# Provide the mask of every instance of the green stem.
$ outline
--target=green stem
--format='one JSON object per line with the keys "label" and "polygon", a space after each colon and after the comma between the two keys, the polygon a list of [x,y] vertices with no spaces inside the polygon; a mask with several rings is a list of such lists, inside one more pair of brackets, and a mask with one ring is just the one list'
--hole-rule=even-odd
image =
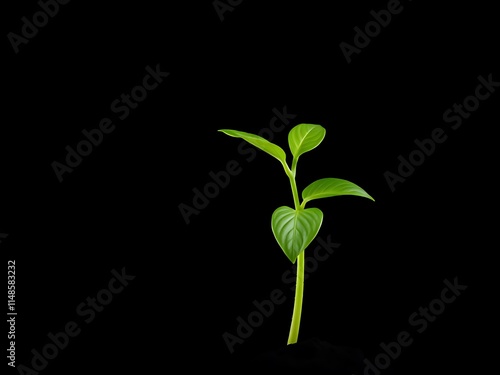
{"label": "green stem", "polygon": [[304,274],[305,252],[303,251],[298,255],[297,260],[297,270],[296,283],[295,298],[292,319],[289,335],[288,341],[287,345],[297,343],[300,324],[302,308],[303,296],[304,278]]}
{"label": "green stem", "polygon": [[[296,285],[294,305],[293,312],[288,341],[288,345],[297,343],[301,317],[303,296],[304,280],[304,274],[305,252],[303,251],[297,256],[297,266]],[[292,164],[292,170],[286,167],[286,172],[290,180],[291,187],[295,208],[297,211],[305,208],[300,205],[298,191],[295,178],[297,161],[294,157]]]}
{"label": "green stem", "polygon": [[296,174],[296,169],[298,161],[298,160],[299,159],[294,157],[292,161],[292,168],[291,170],[293,175],[295,176]]}
{"label": "green stem", "polygon": [[299,199],[298,191],[295,179],[295,170],[291,170],[287,167],[285,170],[287,175],[288,175],[290,182],[295,208],[297,210],[301,208],[300,204]]}

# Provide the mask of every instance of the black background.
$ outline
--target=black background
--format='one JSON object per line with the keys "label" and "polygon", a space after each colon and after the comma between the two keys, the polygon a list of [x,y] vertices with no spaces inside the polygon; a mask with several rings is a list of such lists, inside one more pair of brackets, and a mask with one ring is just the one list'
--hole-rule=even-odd
{"label": "black background", "polygon": [[[387,8],[387,2],[273,1],[244,1],[220,19],[211,1],[163,5],[153,2],[68,2],[16,55],[6,35],[11,31],[20,35],[23,15],[30,19],[40,6],[27,0],[2,11],[4,89],[0,146],[1,199],[0,232],[9,235],[0,242],[1,252],[17,264],[17,364],[30,365],[31,349],[40,349],[48,342],[47,333],[60,331],[68,321],[77,321],[83,330],[41,373],[122,373],[171,371],[176,364],[216,369],[286,343],[294,296],[281,277],[291,266],[272,236],[269,217],[277,206],[293,204],[287,178],[276,160],[259,151],[250,163],[238,150],[239,141],[216,131],[225,128],[255,133],[270,126],[274,108],[296,116],[283,131],[274,133],[273,141],[288,151],[287,134],[298,123],[320,124],[328,131],[321,146],[300,158],[298,169],[299,190],[322,176],[343,178],[361,185],[377,202],[355,197],[342,197],[314,202],[326,214],[319,236],[342,244],[306,281],[300,339],[319,337],[334,344],[360,347],[371,361],[381,352],[379,343],[394,341],[401,330],[410,332],[414,340],[383,374],[478,373],[491,367],[496,333],[492,330],[496,207],[495,127],[499,119],[496,110],[498,92],[493,94],[455,131],[442,119],[445,111],[474,93],[480,75],[498,81],[498,22],[492,5],[447,2],[403,1],[403,10],[348,64],[338,44],[353,43],[356,25],[362,28],[372,17],[369,11]],[[284,290],[287,300],[230,355],[222,337],[224,331],[235,334],[238,316],[246,318],[254,309],[251,301],[267,299],[273,289]],[[55,161],[64,162],[66,145],[74,147],[83,139],[82,130],[95,128],[103,117],[113,118],[116,128],[60,183],[50,165]],[[416,147],[413,140],[427,138],[440,126],[449,137],[392,193],[384,177],[385,171],[397,172],[399,154],[407,157]],[[106,287],[113,271],[124,268],[136,278],[88,325],[76,313],[76,306]],[[122,122],[110,108],[110,103],[142,82],[146,66],[157,67],[171,74]],[[201,189],[232,160],[237,160],[242,170],[187,225],[179,210],[180,203],[192,206],[193,189]],[[445,278],[469,286],[421,335],[408,323],[408,316],[440,296]]]}

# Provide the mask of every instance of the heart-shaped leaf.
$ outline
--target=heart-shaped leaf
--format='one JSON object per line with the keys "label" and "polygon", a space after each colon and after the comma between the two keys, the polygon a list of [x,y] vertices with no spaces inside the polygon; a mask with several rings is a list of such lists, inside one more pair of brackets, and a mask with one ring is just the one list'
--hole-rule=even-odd
{"label": "heart-shaped leaf", "polygon": [[303,206],[309,201],[316,199],[338,196],[345,195],[350,195],[364,197],[375,201],[367,192],[357,185],[346,180],[335,178],[325,178],[316,181],[307,186],[302,192]]}
{"label": "heart-shaped leaf", "polygon": [[326,132],[325,128],[319,125],[309,124],[300,124],[291,129],[288,136],[288,141],[291,152],[295,159],[299,159],[297,158],[304,153],[309,151],[317,147],[321,143],[325,136]]}
{"label": "heart-shaped leaf", "polygon": [[275,144],[270,142],[264,138],[257,135],[245,132],[235,130],[227,129],[221,129],[217,130],[224,133],[230,136],[243,139],[251,144],[256,147],[264,151],[277,159],[285,166],[286,164],[286,156],[285,152],[282,148]]}
{"label": "heart-shaped leaf", "polygon": [[312,241],[316,236],[321,226],[323,218],[323,212],[316,208],[303,209],[295,210],[286,206],[282,206],[275,210],[272,216],[272,231],[278,243],[291,262],[295,263],[297,257]]}

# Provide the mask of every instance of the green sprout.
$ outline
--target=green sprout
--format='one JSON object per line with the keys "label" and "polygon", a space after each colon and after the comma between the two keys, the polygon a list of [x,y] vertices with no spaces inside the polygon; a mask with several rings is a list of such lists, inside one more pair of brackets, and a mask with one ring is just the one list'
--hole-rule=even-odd
{"label": "green sprout", "polygon": [[226,129],[218,130],[230,136],[243,139],[249,143],[276,158],[282,165],[290,181],[294,204],[294,208],[283,206],[276,209],[272,215],[271,222],[271,228],[277,242],[285,254],[292,263],[297,262],[297,270],[295,296],[293,312],[289,335],[288,344],[297,343],[303,302],[305,250],[318,234],[323,220],[323,212],[317,208],[305,208],[307,203],[316,199],[346,195],[361,196],[375,201],[369,194],[357,185],[346,180],[335,178],[324,178],[313,182],[302,191],[302,202],[300,202],[296,180],[296,172],[298,160],[301,155],[316,148],[324,139],[326,132],[325,128],[319,125],[309,124],[299,124],[290,130],[288,137],[289,148],[293,156],[291,168],[287,164],[285,151],[280,147],[257,135],[241,131]]}

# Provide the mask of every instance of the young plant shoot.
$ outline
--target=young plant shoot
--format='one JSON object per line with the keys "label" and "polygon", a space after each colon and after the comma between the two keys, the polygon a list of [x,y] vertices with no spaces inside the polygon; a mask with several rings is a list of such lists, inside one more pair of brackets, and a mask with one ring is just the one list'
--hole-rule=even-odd
{"label": "young plant shoot", "polygon": [[327,131],[322,126],[311,124],[299,124],[291,129],[288,136],[289,147],[293,157],[291,167],[287,164],[285,151],[280,147],[257,135],[240,131],[227,129],[218,130],[232,137],[241,138],[277,159],[282,165],[289,179],[294,203],[294,208],[283,206],[276,209],[272,215],[271,222],[271,228],[277,242],[285,254],[292,263],[297,262],[297,270],[295,296],[292,320],[287,344],[293,344],[297,342],[301,316],[303,296],[304,278],[305,249],[312,242],[319,232],[323,219],[323,212],[317,208],[306,208],[306,204],[311,201],[317,199],[337,196],[348,195],[363,197],[374,200],[368,193],[355,184],[346,180],[335,178],[324,178],[313,182],[302,191],[302,201],[300,201],[296,181],[296,172],[298,160],[301,155],[316,148],[324,138]]}

